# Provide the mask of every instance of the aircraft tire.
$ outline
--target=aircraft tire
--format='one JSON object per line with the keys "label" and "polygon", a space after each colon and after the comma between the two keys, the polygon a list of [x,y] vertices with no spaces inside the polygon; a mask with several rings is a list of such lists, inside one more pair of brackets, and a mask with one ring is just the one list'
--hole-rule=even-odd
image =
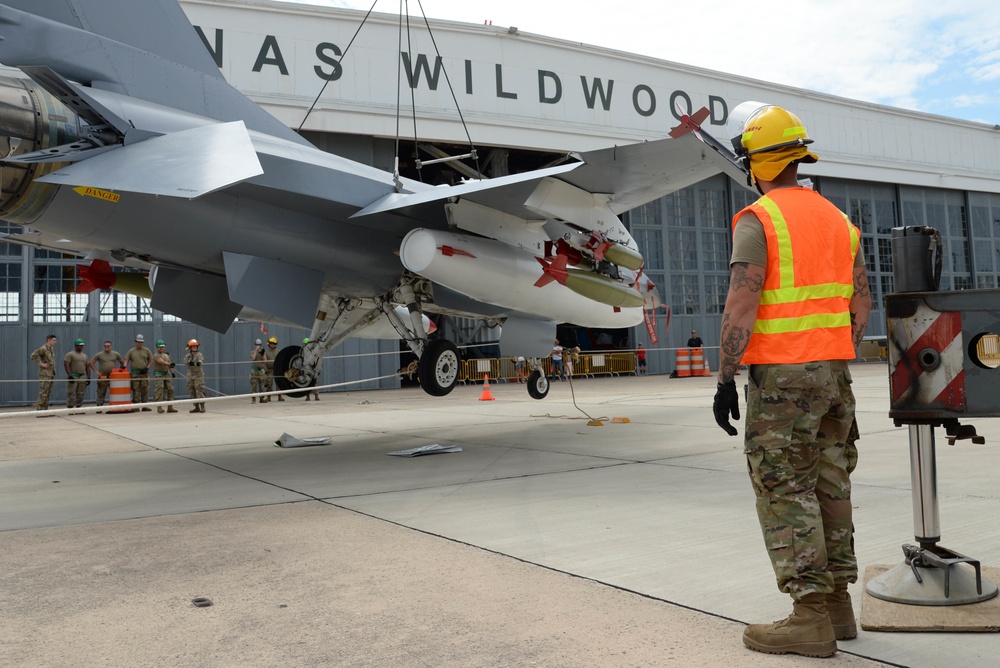
{"label": "aircraft tire", "polygon": [[[296,366],[301,367],[302,362],[301,355],[301,346],[291,345],[281,349],[275,358],[274,365],[274,381],[278,390],[289,390],[304,387],[293,383],[286,378],[285,373]],[[316,382],[314,378],[308,385],[298,392],[290,392],[287,396],[295,398],[302,398],[309,394],[309,388],[315,386]]]}
{"label": "aircraft tire", "polygon": [[529,376],[527,383],[527,389],[530,397],[537,400],[544,399],[548,394],[550,386],[547,376],[540,371],[536,369]]}
{"label": "aircraft tire", "polygon": [[453,390],[457,383],[460,371],[460,359],[457,346],[450,341],[443,339],[428,341],[419,360],[419,375],[421,388],[430,396],[445,396]]}

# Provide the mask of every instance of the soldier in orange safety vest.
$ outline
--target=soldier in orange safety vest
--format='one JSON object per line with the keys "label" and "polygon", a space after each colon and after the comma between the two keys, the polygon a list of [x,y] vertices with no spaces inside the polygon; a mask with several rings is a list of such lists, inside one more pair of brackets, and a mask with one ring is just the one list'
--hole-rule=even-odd
{"label": "soldier in orange safety vest", "polygon": [[794,598],[791,616],[774,624],[750,624],[742,640],[748,648],[766,653],[829,656],[837,651],[837,641],[856,637],[857,631],[848,585],[857,581],[857,562],[854,554],[850,475],[857,461],[855,411],[848,361],[854,359],[869,317],[871,301],[858,228],[828,200],[798,181],[797,165],[818,160],[805,146],[811,142],[799,118],[781,107],[746,102],[732,112],[736,122],[746,118],[733,142],[762,197],[734,216],[730,284],[720,332],[721,358],[718,388],[713,407],[717,423],[731,435],[738,434],[728,419],[740,417],[734,376],[741,362],[749,365],[745,449],[760,525],[780,590]]}

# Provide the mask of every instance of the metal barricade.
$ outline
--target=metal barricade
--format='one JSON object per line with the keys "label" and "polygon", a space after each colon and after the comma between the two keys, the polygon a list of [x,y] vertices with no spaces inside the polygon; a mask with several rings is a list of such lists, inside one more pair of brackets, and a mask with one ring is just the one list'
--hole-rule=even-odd
{"label": "metal barricade", "polygon": [[481,382],[488,375],[491,380],[501,379],[502,360],[494,358],[476,358],[463,361],[463,374],[466,380],[473,382]]}

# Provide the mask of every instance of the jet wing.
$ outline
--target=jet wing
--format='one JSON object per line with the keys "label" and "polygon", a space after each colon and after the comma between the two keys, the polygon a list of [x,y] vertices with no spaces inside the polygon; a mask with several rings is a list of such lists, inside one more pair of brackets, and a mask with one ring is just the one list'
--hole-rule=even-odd
{"label": "jet wing", "polygon": [[618,214],[695,184],[720,172],[724,172],[741,185],[746,181],[745,174],[735,162],[697,132],[690,132],[679,137],[593,151],[578,154],[585,166],[563,177],[565,181],[587,192],[612,194],[607,206]]}

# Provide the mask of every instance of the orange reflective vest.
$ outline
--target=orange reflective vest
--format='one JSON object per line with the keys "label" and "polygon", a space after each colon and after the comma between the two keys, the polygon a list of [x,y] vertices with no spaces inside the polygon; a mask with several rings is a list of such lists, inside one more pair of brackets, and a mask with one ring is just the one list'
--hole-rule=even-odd
{"label": "orange reflective vest", "polygon": [[853,270],[855,257],[860,245],[860,232],[841,211],[819,194],[807,188],[782,188],[771,191],[735,216],[733,228],[743,211],[751,211],[762,222],[767,242],[767,266],[755,327],[742,360],[743,364],[793,364],[824,360],[855,359],[849,305],[853,292]]}

